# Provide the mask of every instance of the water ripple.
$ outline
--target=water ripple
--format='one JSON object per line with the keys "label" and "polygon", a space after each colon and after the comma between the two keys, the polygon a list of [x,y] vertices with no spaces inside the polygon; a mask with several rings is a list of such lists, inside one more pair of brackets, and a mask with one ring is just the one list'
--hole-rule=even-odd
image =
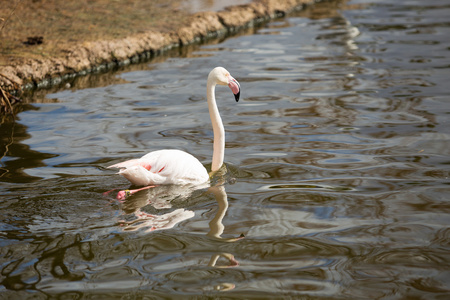
{"label": "water ripple", "polygon": [[[450,137],[448,130],[448,50],[449,6],[441,1],[336,1],[321,3],[217,43],[192,46],[173,56],[126,67],[112,73],[79,78],[73,89],[35,97],[36,102],[24,105],[15,122],[4,121],[1,125],[0,146],[3,151],[0,168],[1,209],[0,224],[0,293],[7,298],[136,298],[276,298],[371,299],[392,298],[443,299],[449,294],[448,279],[450,208],[448,204]],[[151,150],[178,148],[193,154],[210,169],[213,134],[205,101],[206,77],[212,66],[224,65],[242,85],[241,100],[237,104],[227,88],[218,86],[215,93],[226,131],[225,167],[211,181],[220,185],[220,190],[159,187],[139,192],[122,202],[115,199],[117,191],[134,187],[105,167],[119,161],[139,157]]]}

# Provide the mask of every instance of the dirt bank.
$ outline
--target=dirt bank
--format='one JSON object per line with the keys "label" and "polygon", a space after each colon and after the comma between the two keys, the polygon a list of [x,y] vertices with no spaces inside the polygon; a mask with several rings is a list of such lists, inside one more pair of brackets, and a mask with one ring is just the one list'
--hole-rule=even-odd
{"label": "dirt bank", "polygon": [[25,89],[44,87],[87,72],[111,68],[121,64],[127,64],[147,59],[173,47],[180,47],[206,39],[226,35],[247,27],[287,13],[304,5],[312,4],[318,0],[255,0],[248,4],[228,7],[218,12],[202,12],[191,15],[182,5],[181,0],[136,0],[125,3],[121,1],[97,0],[68,1],[54,0],[17,0],[5,2],[0,9],[0,97],[3,110],[16,100],[7,92],[16,93]]}

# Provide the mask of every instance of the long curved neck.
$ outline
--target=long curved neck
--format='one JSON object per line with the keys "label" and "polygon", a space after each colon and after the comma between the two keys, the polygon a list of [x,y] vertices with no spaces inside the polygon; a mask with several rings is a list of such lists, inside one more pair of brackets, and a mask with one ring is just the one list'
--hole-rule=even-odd
{"label": "long curved neck", "polygon": [[208,78],[207,85],[207,99],[209,111],[210,116],[214,134],[213,153],[211,171],[214,172],[220,169],[223,163],[224,158],[225,144],[225,135],[224,128],[218,109],[216,102],[215,95],[215,88],[216,84],[213,78]]}

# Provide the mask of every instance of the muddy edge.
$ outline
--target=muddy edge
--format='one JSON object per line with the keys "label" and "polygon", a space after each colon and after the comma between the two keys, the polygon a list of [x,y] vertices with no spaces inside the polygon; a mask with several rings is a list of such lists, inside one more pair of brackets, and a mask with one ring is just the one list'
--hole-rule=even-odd
{"label": "muddy edge", "polygon": [[96,72],[149,59],[175,47],[180,47],[205,40],[225,36],[274,18],[283,16],[293,10],[297,10],[320,1],[321,0],[255,0],[248,4],[228,7],[218,12],[204,12],[196,13],[191,16],[187,25],[166,33],[153,31],[132,35],[123,39],[111,40],[102,40],[83,44],[66,50],[64,57],[54,57],[46,59],[34,59],[20,65],[3,67],[0,71],[0,87],[2,91],[1,98],[3,93],[17,94],[21,91],[36,88],[41,88],[59,84],[71,78],[92,72]]}

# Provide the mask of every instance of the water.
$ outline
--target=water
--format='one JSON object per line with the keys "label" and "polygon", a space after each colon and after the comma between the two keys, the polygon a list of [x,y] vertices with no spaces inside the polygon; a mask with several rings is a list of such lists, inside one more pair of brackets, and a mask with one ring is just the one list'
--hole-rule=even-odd
{"label": "water", "polygon": [[[246,34],[192,49],[182,55],[124,69],[116,73],[89,77],[91,86],[55,92],[24,106],[16,123],[1,124],[1,171],[0,298],[66,298],[213,297],[259,298],[301,296],[324,299],[446,299],[449,295],[449,191],[449,93],[450,5],[444,1],[357,1],[349,2],[326,2],[312,9],[270,23]],[[122,160],[138,157],[153,149],[176,148],[192,153],[209,168],[213,137],[205,101],[206,75],[215,65],[225,66],[242,85],[242,100],[236,104],[228,88],[222,86],[216,90],[227,136],[226,161],[228,172],[213,178],[219,188],[192,190],[174,187],[161,187],[134,195],[122,203],[114,199],[114,189],[129,188],[128,182],[104,167]]]}

